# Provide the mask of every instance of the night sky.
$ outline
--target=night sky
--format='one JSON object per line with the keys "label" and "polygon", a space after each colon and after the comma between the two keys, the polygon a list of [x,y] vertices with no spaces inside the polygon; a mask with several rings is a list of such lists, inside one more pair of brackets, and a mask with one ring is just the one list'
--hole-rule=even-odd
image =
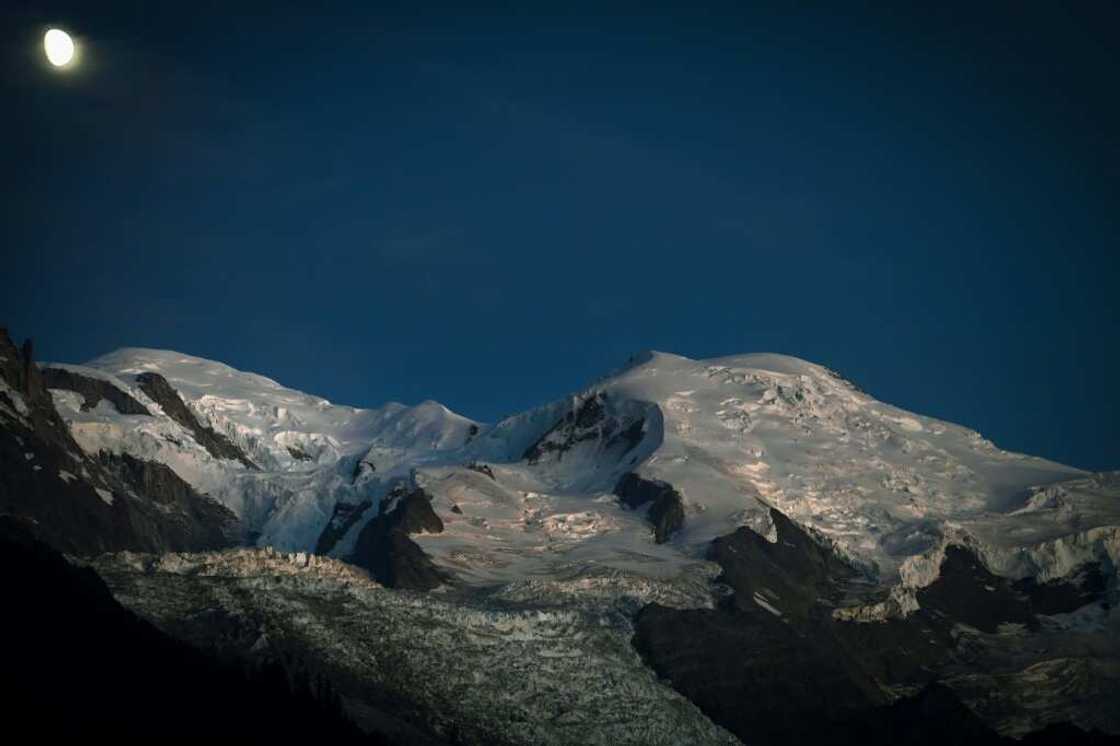
{"label": "night sky", "polygon": [[[345,404],[435,399],[466,415],[488,421],[577,390],[647,347],[698,357],[757,351],[785,352],[831,366],[883,401],[976,428],[1000,445],[1087,468],[1120,468],[1120,203],[1120,5],[1112,3],[941,4],[921,11],[912,3],[834,10],[723,6],[552,6],[529,2],[484,11],[370,3],[261,4],[258,10],[231,11],[225,3],[5,3],[1,31],[3,221],[0,318],[17,338],[32,336],[42,359],[78,362],[125,345],[170,348],[227,362]],[[82,61],[70,72],[47,69],[39,41],[48,24],[71,30],[82,44]]]}

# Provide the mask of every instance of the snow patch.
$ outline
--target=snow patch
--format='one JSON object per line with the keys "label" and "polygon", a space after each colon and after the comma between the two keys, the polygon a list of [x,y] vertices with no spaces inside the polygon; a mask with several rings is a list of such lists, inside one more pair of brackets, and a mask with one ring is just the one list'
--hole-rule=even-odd
{"label": "snow patch", "polygon": [[22,394],[11,387],[2,379],[0,379],[0,394],[5,395],[15,409],[17,414],[22,418],[26,417],[30,411],[26,403]]}
{"label": "snow patch", "polygon": [[779,617],[783,616],[781,611],[780,611],[764,599],[758,592],[753,594],[753,601],[758,605],[772,614]]}

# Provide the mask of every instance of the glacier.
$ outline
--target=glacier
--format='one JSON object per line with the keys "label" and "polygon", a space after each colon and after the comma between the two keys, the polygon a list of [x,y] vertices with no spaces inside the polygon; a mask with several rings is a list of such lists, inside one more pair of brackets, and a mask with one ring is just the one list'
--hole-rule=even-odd
{"label": "glacier", "polygon": [[[235,655],[249,664],[290,660],[330,678],[351,718],[375,728],[369,686],[419,707],[404,720],[477,741],[733,742],[766,727],[762,740],[781,737],[809,711],[842,728],[846,711],[876,722],[943,696],[922,687],[942,685],[1002,736],[1020,736],[1060,722],[1118,733],[1120,721],[1103,702],[1120,689],[1115,639],[1120,639],[1120,474],[1089,472],[1000,448],[971,429],[882,403],[826,367],[779,354],[749,354],[703,360],[650,351],[568,396],[491,423],[476,422],[432,401],[367,408],[340,405],[223,364],[172,351],[126,348],[79,365],[43,364],[50,399],[77,446],[98,463],[156,462],[238,519],[241,548],[209,553],[113,554],[85,558],[123,603],[170,634],[208,649],[227,650],[230,629],[238,630]],[[722,684],[711,689],[713,666],[734,690],[767,706],[725,708]],[[765,722],[767,708],[779,708],[790,723]],[[427,679],[436,667],[452,678],[446,686]],[[14,388],[5,398],[18,411],[24,400]],[[609,682],[600,693],[589,684],[601,676]],[[617,706],[622,695],[635,698],[632,709]],[[773,670],[790,669],[766,686]]]}
{"label": "glacier", "polygon": [[[394,402],[372,409],[343,406],[223,364],[171,351],[126,348],[66,370],[108,381],[143,404],[154,416],[120,414],[108,400],[84,412],[74,391],[51,390],[58,408],[78,443],[88,452],[109,451],[162,462],[239,515],[248,543],[289,551],[313,551],[338,505],[371,506],[332,547],[331,555],[345,558],[361,529],[395,486],[405,482],[425,488],[446,530],[416,537],[423,549],[464,582],[485,585],[591,565],[663,576],[701,559],[710,541],[743,525],[768,535],[770,508],[776,508],[830,542],[880,584],[919,587],[932,581],[945,544],[965,542],[975,546],[989,564],[1008,576],[1053,579],[1094,558],[1116,566],[1120,481],[1115,474],[1093,474],[1035,457],[1004,451],[970,429],[883,404],[823,366],[783,355],[759,353],[699,361],[656,351],[634,357],[625,368],[568,397],[491,424],[477,423],[429,400],[411,407]],[[671,485],[683,496],[685,524],[665,545],[651,542],[640,510],[626,509],[613,494],[620,477],[630,473]],[[212,456],[138,387],[135,377],[151,371],[165,376],[199,420],[234,442],[260,469]],[[582,411],[586,426],[556,427]]]}

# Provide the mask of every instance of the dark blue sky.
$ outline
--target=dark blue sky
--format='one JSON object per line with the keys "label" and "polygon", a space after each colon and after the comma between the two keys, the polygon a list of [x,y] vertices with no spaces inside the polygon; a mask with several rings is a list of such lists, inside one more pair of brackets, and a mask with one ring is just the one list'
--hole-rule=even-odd
{"label": "dark blue sky", "polygon": [[[472,417],[490,420],[579,388],[645,347],[696,357],[777,350],[829,365],[886,402],[975,427],[1001,445],[1089,468],[1120,468],[1120,352],[1118,348],[1120,120],[1117,4],[1003,4],[837,10],[637,5],[609,12],[529,3],[470,13],[419,4],[333,3],[315,12],[272,2],[251,13],[215,4],[6,2],[3,11],[3,276],[0,317],[17,337],[34,336],[41,358],[79,361],[121,346],[167,347],[222,360],[340,402],[364,405],[435,398]],[[81,36],[83,63],[65,75],[45,69],[38,44],[47,23]]]}

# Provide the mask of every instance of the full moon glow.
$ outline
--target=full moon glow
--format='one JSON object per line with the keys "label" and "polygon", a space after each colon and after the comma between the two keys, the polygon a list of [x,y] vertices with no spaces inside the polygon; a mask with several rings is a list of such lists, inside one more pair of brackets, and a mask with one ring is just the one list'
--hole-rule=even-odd
{"label": "full moon glow", "polygon": [[48,60],[54,67],[62,67],[70,63],[74,56],[75,47],[72,39],[66,32],[59,29],[52,28],[47,31],[44,37],[43,45]]}

